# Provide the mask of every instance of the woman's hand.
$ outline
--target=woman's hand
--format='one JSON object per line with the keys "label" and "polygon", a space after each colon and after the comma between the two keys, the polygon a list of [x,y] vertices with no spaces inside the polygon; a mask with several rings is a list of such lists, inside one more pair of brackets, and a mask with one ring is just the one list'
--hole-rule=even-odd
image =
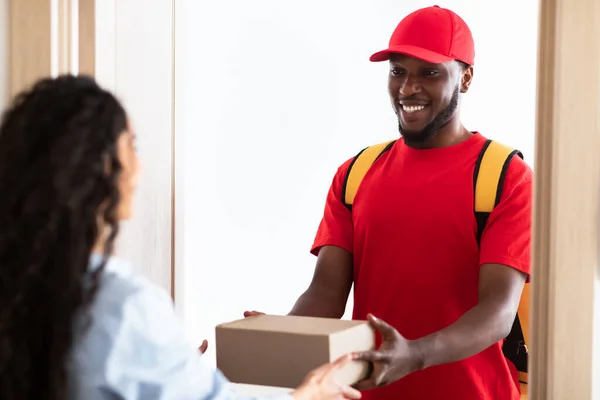
{"label": "woman's hand", "polygon": [[344,366],[353,359],[353,355],[346,355],[331,363],[325,364],[310,372],[306,377],[304,381],[296,390],[291,393],[294,400],[330,400],[357,399],[361,399],[361,393],[357,390],[348,385],[338,383],[335,379],[337,370]]}

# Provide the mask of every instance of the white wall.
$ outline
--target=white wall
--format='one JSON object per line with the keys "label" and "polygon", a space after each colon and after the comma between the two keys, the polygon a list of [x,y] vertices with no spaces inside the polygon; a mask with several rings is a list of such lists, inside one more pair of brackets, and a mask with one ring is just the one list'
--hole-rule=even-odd
{"label": "white wall", "polygon": [[119,1],[115,0],[96,1],[96,77],[101,84],[116,92],[129,112],[138,137],[138,151],[142,161],[143,175],[137,192],[134,218],[123,225],[123,233],[119,242],[118,253],[130,260],[144,273],[167,290],[171,290],[172,224],[172,135],[173,80],[172,76],[173,54],[173,1],[159,1],[150,6],[142,0]]}
{"label": "white wall", "polygon": [[[414,9],[432,4],[422,1],[322,1],[282,2],[277,0],[204,2],[176,0],[176,237],[176,297],[191,337],[198,341],[206,337],[212,344],[207,355],[212,362],[214,355],[214,325],[240,317],[245,309],[256,309],[271,313],[286,313],[311,280],[315,259],[308,252],[323,210],[326,193],[337,166],[365,146],[397,135],[395,117],[386,94],[387,65],[369,63],[368,55],[386,46],[389,36],[401,18]],[[537,38],[537,2],[506,1],[496,6],[464,0],[439,2],[461,14],[471,27],[476,41],[475,79],[469,94],[464,97],[463,120],[468,128],[522,149],[529,163],[533,163]]]}

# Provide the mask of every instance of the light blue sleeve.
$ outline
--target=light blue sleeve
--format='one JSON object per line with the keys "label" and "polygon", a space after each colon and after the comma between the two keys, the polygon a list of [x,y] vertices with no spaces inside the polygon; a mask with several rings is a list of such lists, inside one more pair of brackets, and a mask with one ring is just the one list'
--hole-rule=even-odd
{"label": "light blue sleeve", "polygon": [[[222,374],[203,361],[199,350],[188,341],[181,322],[175,313],[171,299],[166,292],[154,287],[146,287],[129,296],[123,305],[123,312],[120,326],[114,340],[114,345],[108,354],[104,378],[108,391],[125,400],[157,400],[210,399],[219,400],[250,399],[234,392],[226,378]],[[264,397],[272,400],[292,400],[290,395],[274,397]]]}

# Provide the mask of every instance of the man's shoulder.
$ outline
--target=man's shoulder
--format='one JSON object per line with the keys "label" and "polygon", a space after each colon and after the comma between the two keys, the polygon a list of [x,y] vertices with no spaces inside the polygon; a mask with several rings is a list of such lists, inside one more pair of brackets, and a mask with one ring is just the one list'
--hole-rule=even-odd
{"label": "man's shoulder", "polygon": [[346,174],[349,170],[354,164],[360,156],[366,156],[368,152],[370,155],[366,157],[371,162],[379,159],[379,155],[383,153],[387,153],[390,148],[398,141],[397,137],[396,139],[391,139],[380,141],[374,141],[366,145],[361,148],[357,148],[343,163],[339,165],[338,170],[338,174]]}
{"label": "man's shoulder", "polygon": [[493,141],[507,147],[508,150],[512,150],[514,153],[506,167],[506,175],[512,179],[518,182],[524,180],[531,180],[533,177],[533,171],[531,167],[527,161],[529,155],[523,152],[523,150],[519,148],[506,143],[502,141],[494,140]]}
{"label": "man's shoulder", "polygon": [[506,170],[506,174],[511,176],[519,176],[525,179],[531,179],[533,171],[527,160],[531,155],[526,154],[522,149],[511,144],[501,139],[489,138],[481,134],[478,135],[481,137],[481,149],[477,150],[480,152],[487,141],[492,142],[500,145],[506,149],[506,151],[510,151],[514,152],[513,156],[510,159]]}
{"label": "man's shoulder", "polygon": [[510,144],[500,139],[489,139],[485,138],[485,142],[489,141],[497,143],[504,147],[504,155],[511,154],[512,156],[507,160],[502,159],[501,186],[502,199],[510,199],[510,201],[524,201],[521,199],[528,198],[530,203],[531,201],[533,174],[533,170],[528,162],[528,155],[519,148]]}

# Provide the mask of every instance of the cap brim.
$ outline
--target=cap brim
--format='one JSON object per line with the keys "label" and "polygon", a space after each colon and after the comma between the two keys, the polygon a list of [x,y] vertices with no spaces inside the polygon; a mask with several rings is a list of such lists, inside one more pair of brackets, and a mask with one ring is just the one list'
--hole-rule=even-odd
{"label": "cap brim", "polygon": [[404,46],[393,46],[387,49],[374,53],[369,60],[375,62],[388,61],[391,54],[401,54],[416,58],[428,62],[436,64],[440,64],[452,61],[455,59],[429,50],[414,46],[402,45]]}

